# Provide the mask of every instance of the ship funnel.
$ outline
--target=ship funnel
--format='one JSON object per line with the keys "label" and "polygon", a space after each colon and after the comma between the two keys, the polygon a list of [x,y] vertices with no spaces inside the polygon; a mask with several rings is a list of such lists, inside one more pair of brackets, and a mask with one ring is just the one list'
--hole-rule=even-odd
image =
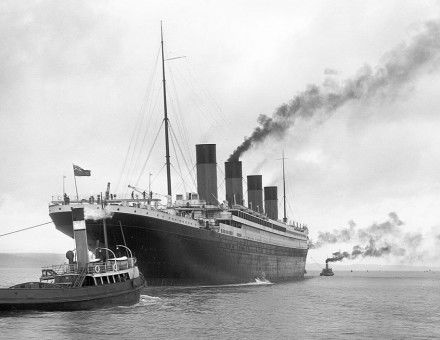
{"label": "ship funnel", "polygon": [[217,181],[216,147],[216,144],[197,144],[196,147],[197,171],[197,189],[200,199],[205,200],[209,204],[216,205],[218,204]]}
{"label": "ship funnel", "polygon": [[278,209],[277,190],[277,186],[266,186],[268,187],[264,187],[264,204],[265,212],[269,219],[278,220]]}
{"label": "ship funnel", "polygon": [[225,179],[226,199],[231,206],[234,204],[243,205],[243,194],[242,165],[242,161],[229,161],[225,163]]}
{"label": "ship funnel", "polygon": [[262,176],[260,175],[251,175],[247,177],[248,199],[248,205],[252,210],[263,213],[263,201],[262,180]]}
{"label": "ship funnel", "polygon": [[84,215],[84,207],[76,208],[72,207],[72,213],[73,231],[76,247],[76,252],[77,258],[78,268],[85,268],[89,262],[87,241],[86,226]]}

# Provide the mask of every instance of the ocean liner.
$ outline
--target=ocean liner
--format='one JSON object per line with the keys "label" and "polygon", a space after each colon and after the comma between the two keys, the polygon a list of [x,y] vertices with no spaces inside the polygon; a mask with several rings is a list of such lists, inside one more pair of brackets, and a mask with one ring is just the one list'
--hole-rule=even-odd
{"label": "ocean liner", "polygon": [[[285,189],[284,184],[284,219],[278,220],[278,191],[276,186],[262,187],[262,175],[247,175],[247,206],[244,205],[242,163],[236,159],[224,163],[226,198],[221,203],[218,198],[216,144],[196,144],[197,193],[178,194],[172,201],[167,105],[163,42],[163,35],[161,35],[162,69],[164,109],[165,146],[167,177],[167,205],[160,205],[161,201],[144,192],[141,197],[117,198],[107,192],[96,199],[58,200],[52,201],[49,206],[49,214],[57,229],[73,238],[72,207],[83,207],[85,211],[89,250],[101,247],[112,248],[121,243],[132,249],[138,260],[138,266],[149,285],[187,285],[244,283],[262,279],[276,282],[303,278],[308,248],[307,228],[296,223],[288,223],[286,216]],[[283,182],[284,178],[284,163],[283,159]]]}

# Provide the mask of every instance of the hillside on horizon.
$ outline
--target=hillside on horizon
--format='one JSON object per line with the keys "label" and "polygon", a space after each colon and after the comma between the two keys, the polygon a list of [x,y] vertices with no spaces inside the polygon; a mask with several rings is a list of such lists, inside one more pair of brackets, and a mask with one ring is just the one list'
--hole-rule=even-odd
{"label": "hillside on horizon", "polygon": [[0,253],[0,268],[31,268],[35,267],[38,268],[42,266],[65,263],[66,259],[64,254],[48,253]]}
{"label": "hillside on horizon", "polygon": [[[394,265],[364,264],[360,264],[352,263],[354,264],[349,264],[331,263],[330,267],[338,271],[401,271],[440,271],[440,267],[434,267],[419,265]],[[306,263],[306,271],[319,271],[325,267],[325,263],[319,263],[314,262],[310,263]]]}

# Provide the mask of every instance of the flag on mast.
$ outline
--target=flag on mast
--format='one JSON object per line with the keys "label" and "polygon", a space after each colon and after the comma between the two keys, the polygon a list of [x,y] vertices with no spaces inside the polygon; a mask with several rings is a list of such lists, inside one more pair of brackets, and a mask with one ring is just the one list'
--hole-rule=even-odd
{"label": "flag on mast", "polygon": [[83,169],[80,167],[74,164],[73,163],[74,176],[91,176],[91,170],[87,170]]}

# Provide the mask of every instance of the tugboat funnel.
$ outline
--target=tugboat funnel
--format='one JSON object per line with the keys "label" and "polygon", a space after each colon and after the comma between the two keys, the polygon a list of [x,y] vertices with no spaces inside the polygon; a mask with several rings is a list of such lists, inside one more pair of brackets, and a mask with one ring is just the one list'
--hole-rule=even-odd
{"label": "tugboat funnel", "polygon": [[85,268],[89,262],[88,255],[87,239],[85,218],[84,217],[84,207],[76,208],[72,207],[72,211],[73,231],[76,247],[76,251],[77,257],[78,268]]}

